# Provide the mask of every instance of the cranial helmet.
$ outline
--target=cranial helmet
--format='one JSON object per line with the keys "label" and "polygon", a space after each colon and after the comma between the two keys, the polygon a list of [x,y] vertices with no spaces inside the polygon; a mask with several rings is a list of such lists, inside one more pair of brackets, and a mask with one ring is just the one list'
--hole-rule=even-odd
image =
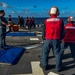
{"label": "cranial helmet", "polygon": [[50,9],[49,14],[50,15],[54,15],[58,16],[59,15],[59,11],[57,7],[55,6],[54,6]]}
{"label": "cranial helmet", "polygon": [[69,16],[67,20],[69,22],[75,22],[75,18],[73,16]]}

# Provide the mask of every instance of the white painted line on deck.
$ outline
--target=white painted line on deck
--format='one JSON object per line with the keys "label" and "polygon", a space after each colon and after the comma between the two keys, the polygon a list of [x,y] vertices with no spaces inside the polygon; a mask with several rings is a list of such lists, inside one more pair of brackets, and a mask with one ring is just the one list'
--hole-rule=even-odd
{"label": "white painted line on deck", "polygon": [[33,40],[40,40],[37,38],[30,38],[31,42]]}
{"label": "white painted line on deck", "polygon": [[41,33],[43,32],[35,31],[37,33]]}
{"label": "white painted line on deck", "polygon": [[43,36],[41,35],[36,35],[39,36]]}
{"label": "white painted line on deck", "polygon": [[[32,73],[30,74],[11,74],[14,75],[44,75],[44,73],[42,69],[43,68],[40,68],[39,64],[40,66],[40,62],[38,61],[32,61],[31,64],[32,69]],[[46,75],[60,75],[53,72],[50,72]]]}
{"label": "white painted line on deck", "polygon": [[33,75],[31,74],[11,74],[14,75]]}
{"label": "white painted line on deck", "polygon": [[0,62],[1,65],[13,65],[9,63],[4,63]]}
{"label": "white painted line on deck", "polygon": [[32,73],[33,74],[11,74],[14,75],[44,75],[42,68],[40,68],[39,64],[41,63],[38,61],[33,61],[32,63],[31,61]]}
{"label": "white painted line on deck", "polygon": [[43,43],[43,41],[39,43],[39,44],[27,46],[28,47],[23,47],[26,49],[30,49],[38,47],[42,45]]}
{"label": "white painted line on deck", "polygon": [[34,46],[24,47],[26,49],[30,49],[35,48],[41,45],[35,45],[37,46],[32,45]]}
{"label": "white painted line on deck", "polygon": [[51,72],[47,74],[50,75],[60,75],[53,72]]}
{"label": "white painted line on deck", "polygon": [[39,64],[41,63],[38,61],[33,61],[35,62],[31,62],[32,70],[33,75],[44,75],[42,68],[40,68]]}

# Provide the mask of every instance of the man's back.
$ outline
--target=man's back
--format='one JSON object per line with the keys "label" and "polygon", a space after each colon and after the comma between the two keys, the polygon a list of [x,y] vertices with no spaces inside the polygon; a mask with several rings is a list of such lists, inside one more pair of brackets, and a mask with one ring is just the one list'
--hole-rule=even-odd
{"label": "man's back", "polygon": [[56,17],[52,17],[45,20],[45,28],[46,26],[45,31],[46,33],[45,38],[48,39],[52,40],[53,39],[60,39],[61,34],[60,36],[62,28],[61,24],[62,26],[62,20]]}

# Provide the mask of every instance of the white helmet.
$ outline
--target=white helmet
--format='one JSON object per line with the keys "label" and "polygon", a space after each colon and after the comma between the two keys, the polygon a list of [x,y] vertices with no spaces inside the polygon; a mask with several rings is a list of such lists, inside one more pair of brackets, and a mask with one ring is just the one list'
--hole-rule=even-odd
{"label": "white helmet", "polygon": [[73,16],[69,16],[67,20],[69,22],[75,22],[75,18]]}
{"label": "white helmet", "polygon": [[57,7],[55,6],[54,6],[50,9],[49,14],[50,15],[57,15],[58,16],[59,15],[59,11]]}

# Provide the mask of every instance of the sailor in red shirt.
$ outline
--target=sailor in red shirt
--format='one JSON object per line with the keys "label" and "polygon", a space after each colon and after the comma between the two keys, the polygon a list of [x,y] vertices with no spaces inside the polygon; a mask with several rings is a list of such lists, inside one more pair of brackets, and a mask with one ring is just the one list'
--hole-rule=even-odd
{"label": "sailor in red shirt", "polygon": [[65,35],[62,41],[60,55],[61,55],[61,59],[62,61],[63,54],[65,49],[69,46],[71,51],[72,56],[74,60],[75,63],[75,21],[74,17],[70,16],[70,18],[69,16],[67,22],[69,23],[65,25]]}
{"label": "sailor in red shirt", "polygon": [[50,10],[49,12],[50,18],[46,19],[45,22],[43,29],[43,38],[45,41],[44,46],[43,44],[42,55],[41,65],[40,65],[43,69],[47,70],[48,68],[48,56],[51,48],[52,46],[53,50],[55,56],[56,66],[56,70],[59,71],[60,71],[62,67],[61,63],[62,65],[59,54],[60,50],[60,41],[63,37],[64,29],[64,25],[62,19],[58,18],[57,16],[59,15],[59,11],[57,7],[53,6]]}

